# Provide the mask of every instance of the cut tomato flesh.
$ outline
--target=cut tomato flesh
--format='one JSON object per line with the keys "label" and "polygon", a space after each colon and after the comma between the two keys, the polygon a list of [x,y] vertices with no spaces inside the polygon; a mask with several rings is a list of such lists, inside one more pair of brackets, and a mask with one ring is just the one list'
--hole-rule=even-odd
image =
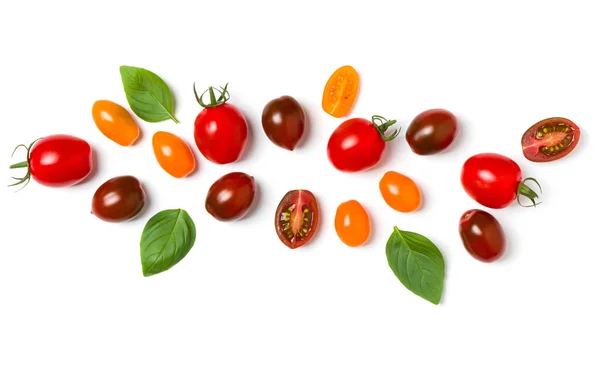
{"label": "cut tomato flesh", "polygon": [[580,130],[574,123],[569,120],[561,118],[550,118],[537,123],[526,131],[522,139],[522,147],[524,155],[527,159],[536,162],[545,162],[555,160],[563,157],[570,153],[578,143],[580,134]]}

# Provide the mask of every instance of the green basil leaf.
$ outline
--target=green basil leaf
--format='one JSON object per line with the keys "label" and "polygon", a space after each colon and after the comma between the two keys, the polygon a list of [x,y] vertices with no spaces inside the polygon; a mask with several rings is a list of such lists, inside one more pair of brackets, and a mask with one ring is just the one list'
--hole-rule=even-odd
{"label": "green basil leaf", "polygon": [[402,231],[395,227],[394,230],[387,243],[386,248],[386,254],[389,265],[396,276],[405,287],[417,295],[437,305],[440,301],[442,295],[445,272],[445,265],[443,257],[438,248],[427,238],[417,233]]}
{"label": "green basil leaf", "polygon": [[173,114],[173,96],[167,84],[158,76],[152,72],[142,68],[127,66],[120,66],[120,72],[124,88],[128,102],[133,112],[144,121],[151,122],[158,122],[171,119],[176,123],[178,123]]}
{"label": "green basil leaf", "polygon": [[186,211],[181,209],[172,209],[159,212],[148,221],[143,231],[140,244],[140,251],[143,275],[149,276],[163,272],[169,269],[175,265],[187,255],[194,244],[196,236],[196,229],[194,223]]}

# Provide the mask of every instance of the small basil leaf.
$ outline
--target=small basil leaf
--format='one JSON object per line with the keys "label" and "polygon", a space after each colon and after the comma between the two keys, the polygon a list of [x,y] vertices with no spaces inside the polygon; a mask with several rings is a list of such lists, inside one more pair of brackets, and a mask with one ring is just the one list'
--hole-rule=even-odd
{"label": "small basil leaf", "polygon": [[120,72],[125,92],[129,104],[133,112],[144,121],[151,122],[158,122],[171,119],[176,123],[178,123],[173,114],[173,96],[167,84],[158,76],[152,72],[142,68],[127,66],[120,66]]}
{"label": "small basil leaf", "polygon": [[440,301],[443,291],[443,287],[445,272],[445,265],[443,257],[438,248],[427,238],[417,233],[402,231],[395,227],[394,230],[387,243],[386,248],[386,254],[389,265],[396,276],[405,287],[417,295],[437,305]]}
{"label": "small basil leaf", "polygon": [[187,255],[194,244],[196,236],[196,229],[194,223],[186,211],[181,209],[173,209],[159,212],[148,221],[143,231],[140,244],[140,251],[143,275],[149,276],[163,272],[169,269],[175,265]]}

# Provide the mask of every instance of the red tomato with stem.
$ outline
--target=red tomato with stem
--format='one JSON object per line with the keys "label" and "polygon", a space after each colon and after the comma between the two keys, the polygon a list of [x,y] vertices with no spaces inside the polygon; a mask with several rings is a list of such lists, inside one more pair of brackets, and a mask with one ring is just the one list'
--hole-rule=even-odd
{"label": "red tomato with stem", "polygon": [[329,159],[333,166],[337,169],[344,172],[355,172],[369,169],[376,165],[380,160],[385,149],[386,143],[396,138],[400,130],[396,130],[390,135],[386,137],[385,133],[389,127],[397,122],[394,120],[388,120],[380,116],[373,116],[371,121],[366,119],[358,118],[349,119],[341,124],[332,134],[329,140],[327,150]]}
{"label": "red tomato with stem", "polygon": [[45,137],[34,141],[29,147],[23,144],[14,149],[25,148],[27,152],[27,160],[10,166],[11,169],[28,168],[25,176],[21,178],[12,178],[18,181],[10,186],[23,184],[24,188],[32,178],[40,184],[51,187],[65,187],[72,186],[81,182],[90,174],[93,166],[92,148],[85,140],[69,135],[58,134]]}
{"label": "red tomato with stem", "polygon": [[[206,159],[218,164],[227,164],[237,161],[241,156],[246,146],[248,134],[248,126],[245,118],[241,112],[234,106],[227,103],[230,97],[226,87],[218,89],[210,86],[199,98],[194,85],[194,93],[199,104],[204,108],[198,115],[195,121],[194,130],[195,141],[199,150]],[[203,97],[208,92],[211,101],[208,104],[204,102]],[[219,92],[219,98],[216,97],[215,91]]]}
{"label": "red tomato with stem", "polygon": [[479,203],[489,208],[500,209],[508,206],[516,199],[521,206],[520,197],[525,197],[531,201],[533,205],[526,205],[528,207],[537,205],[538,194],[525,184],[530,180],[539,186],[541,193],[541,187],[537,181],[533,178],[522,179],[522,173],[520,167],[511,159],[505,156],[494,153],[481,153],[473,156],[466,161],[463,166],[461,176],[461,181],[466,193]]}

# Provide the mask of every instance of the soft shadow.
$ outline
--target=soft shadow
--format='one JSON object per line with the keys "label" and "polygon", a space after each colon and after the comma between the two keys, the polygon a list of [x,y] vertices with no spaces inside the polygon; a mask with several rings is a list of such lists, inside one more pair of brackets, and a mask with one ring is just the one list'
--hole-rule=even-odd
{"label": "soft shadow", "polygon": [[97,153],[96,147],[90,147],[93,149],[91,150],[92,156],[92,168],[89,174],[84,180],[77,184],[77,186],[82,186],[90,184],[93,179],[99,174],[99,169],[100,171],[99,164],[102,164],[101,163],[98,152]]}
{"label": "soft shadow", "polygon": [[133,222],[138,220],[147,213],[147,212],[152,211],[153,203],[153,195],[148,193],[148,191],[145,187],[146,183],[141,181],[140,180],[141,186],[145,194],[145,201],[144,205],[142,209],[136,216],[132,218],[129,222]]}
{"label": "soft shadow", "polygon": [[300,106],[302,107],[304,113],[305,119],[305,124],[303,134],[295,149],[301,148],[305,146],[309,141],[311,136],[312,128],[312,115],[300,102]]}

